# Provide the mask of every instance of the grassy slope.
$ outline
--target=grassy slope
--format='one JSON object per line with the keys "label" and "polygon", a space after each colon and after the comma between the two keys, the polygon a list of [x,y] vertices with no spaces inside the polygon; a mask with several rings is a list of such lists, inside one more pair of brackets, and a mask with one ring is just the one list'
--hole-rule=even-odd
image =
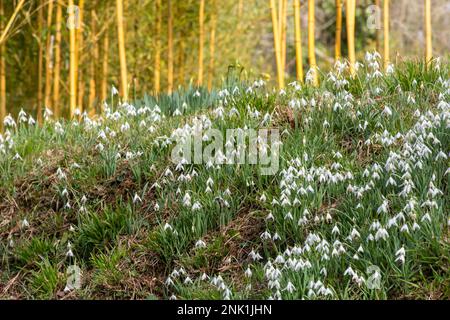
{"label": "grassy slope", "polygon": [[[426,70],[422,64],[401,65],[392,75],[373,77],[376,65],[371,66],[362,67],[357,78],[347,80],[338,72],[326,76],[319,88],[289,86],[286,93],[274,93],[256,85],[233,87],[217,92],[196,94],[192,90],[156,100],[151,97],[107,111],[102,119],[55,123],[49,120],[41,127],[26,124],[27,116],[0,139],[0,296],[5,298],[285,298],[369,299],[374,298],[449,298],[449,251],[448,231],[449,195],[449,65],[433,66]],[[260,128],[267,113],[271,120],[263,126],[278,128],[283,132],[279,172],[272,176],[261,176],[255,165],[226,165],[208,168],[204,165],[186,165],[178,171],[170,161],[174,130],[195,122],[210,123],[215,128]],[[82,268],[83,284],[81,289],[64,294],[68,266],[74,263]],[[367,283],[374,274],[367,268],[376,265],[381,271],[380,289],[369,289]],[[184,115],[172,115],[178,107]],[[194,203],[200,204],[200,209],[192,210]],[[70,247],[74,257],[66,256]],[[262,257],[254,261],[255,251]],[[405,249],[405,262],[401,262],[402,253]]]}

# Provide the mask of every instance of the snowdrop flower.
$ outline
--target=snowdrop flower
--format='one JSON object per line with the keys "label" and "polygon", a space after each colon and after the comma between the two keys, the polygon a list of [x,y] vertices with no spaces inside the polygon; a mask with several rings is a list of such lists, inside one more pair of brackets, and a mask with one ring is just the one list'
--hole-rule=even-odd
{"label": "snowdrop flower", "polygon": [[5,127],[16,127],[16,123],[10,114],[4,118],[3,121]]}
{"label": "snowdrop flower", "polygon": [[170,224],[166,223],[163,228],[165,232],[166,231],[168,230],[172,231],[173,229],[173,228]]}
{"label": "snowdrop flower", "polygon": [[67,248],[68,250],[66,254],[66,257],[73,257],[74,255],[72,251],[72,246],[70,242],[70,240],[67,245]]}
{"label": "snowdrop flower", "polygon": [[355,275],[355,273],[351,267],[350,265],[345,271],[344,274],[344,276],[348,275],[353,276]]}
{"label": "snowdrop flower", "polygon": [[191,205],[191,199],[190,195],[186,192],[184,197],[183,198],[183,205],[187,207],[190,207]]}
{"label": "snowdrop flower", "polygon": [[389,203],[387,199],[384,199],[382,204],[377,210],[377,212],[378,214],[383,213],[388,213],[389,205]]}
{"label": "snowdrop flower", "polygon": [[27,117],[25,111],[22,109],[21,109],[18,115],[18,118],[20,123],[25,122],[27,122]]}
{"label": "snowdrop flower", "polygon": [[394,68],[393,64],[388,64],[387,68],[386,69],[386,74],[387,74],[389,75],[394,73]]}
{"label": "snowdrop flower", "polygon": [[377,240],[377,241],[381,239],[386,240],[389,236],[389,235],[386,229],[385,228],[382,228],[378,229],[378,230],[375,235],[375,240]]}
{"label": "snowdrop flower", "polygon": [[168,277],[165,282],[166,286],[170,286],[174,285],[174,283],[172,279],[170,278],[172,277]]}
{"label": "snowdrop flower", "polygon": [[406,253],[404,248],[403,246],[395,253],[396,257],[395,261],[400,263],[403,264],[405,263],[405,257]]}
{"label": "snowdrop flower", "polygon": [[289,281],[285,289],[284,290],[290,293],[294,293],[292,292],[296,291],[296,289],[294,285]]}
{"label": "snowdrop flower", "polygon": [[119,90],[118,92],[117,88],[113,85],[112,84],[111,93],[113,96],[119,95]]}
{"label": "snowdrop flower", "polygon": [[200,210],[202,208],[201,204],[197,201],[192,205],[192,210],[195,211]]}
{"label": "snowdrop flower", "polygon": [[335,225],[332,230],[332,234],[335,235],[336,234],[340,234],[340,231],[338,227],[336,226],[338,225]]}
{"label": "snowdrop flower", "polygon": [[206,247],[206,243],[204,241],[200,240],[198,240],[195,245],[195,246],[198,250],[200,248],[204,248]]}
{"label": "snowdrop flower", "polygon": [[137,192],[134,196],[133,200],[133,204],[135,204],[139,202],[140,204],[142,201],[142,199],[138,196]]}
{"label": "snowdrop flower", "polygon": [[30,225],[28,221],[26,220],[28,219],[23,219],[21,222],[20,227],[23,229],[28,228]]}
{"label": "snowdrop flower", "polygon": [[271,239],[271,234],[267,231],[266,231],[262,233],[260,237],[262,238],[260,239],[267,240]]}
{"label": "snowdrop flower", "polygon": [[249,255],[251,258],[251,259],[255,261],[263,259],[262,258],[262,257],[259,253],[255,252],[252,248],[252,250]]}
{"label": "snowdrop flower", "polygon": [[205,273],[203,273],[200,279],[203,281],[210,279],[209,278],[209,276]]}
{"label": "snowdrop flower", "polygon": [[387,106],[385,106],[384,110],[382,112],[383,115],[388,116],[392,116],[392,110]]}
{"label": "snowdrop flower", "polygon": [[405,224],[401,227],[400,232],[405,232],[409,234],[409,226],[408,228],[407,224]]}
{"label": "snowdrop flower", "polygon": [[245,276],[248,278],[251,278],[252,276],[252,272],[250,268],[248,267],[245,272]]}
{"label": "snowdrop flower", "polygon": [[431,218],[429,214],[427,213],[421,218],[421,222],[425,222],[426,221],[431,222]]}

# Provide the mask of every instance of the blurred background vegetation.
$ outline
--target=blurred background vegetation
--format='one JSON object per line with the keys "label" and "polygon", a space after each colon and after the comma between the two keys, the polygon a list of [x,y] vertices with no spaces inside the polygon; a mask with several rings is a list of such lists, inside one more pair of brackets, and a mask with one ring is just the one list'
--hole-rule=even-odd
{"label": "blurred background vegetation", "polygon": [[[231,68],[237,69],[242,77],[261,77],[274,82],[276,78],[271,19],[268,0],[215,0],[205,0],[204,79],[212,74],[214,85],[219,85]],[[53,45],[56,28],[55,18],[56,8],[52,13],[52,22],[48,26],[48,11],[50,0],[27,0],[20,10],[6,39],[4,55],[5,61],[7,111],[16,113],[21,107],[28,111],[35,110],[38,103],[38,92],[44,90],[45,79],[40,80],[39,53],[42,49],[43,62],[50,60],[50,69],[53,65],[54,49],[45,45],[50,36]],[[161,29],[158,35],[156,0],[124,0],[125,41],[130,97],[139,97],[155,91],[155,60],[158,37],[161,42],[160,68],[161,78],[161,93],[167,89],[168,22],[168,0],[161,0]],[[96,103],[100,103],[101,82],[107,82],[109,92],[112,84],[119,88],[120,73],[116,24],[115,1],[107,0],[87,0],[83,9],[82,31],[83,45],[78,48],[80,80],[84,88],[83,105],[88,103],[89,91],[94,83]],[[196,85],[198,77],[199,17],[200,0],[172,0],[173,26],[174,87]],[[424,39],[423,24],[424,0],[396,0],[391,2],[391,58],[394,62],[400,59],[423,56]],[[334,44],[336,15],[335,0],[316,0],[316,52],[319,68],[326,70],[334,61]],[[433,56],[447,56],[450,48],[448,23],[450,0],[432,0]],[[367,22],[370,6],[376,2],[372,0],[358,0],[356,15],[356,42],[357,56],[360,60],[366,50],[376,49],[376,30],[369,30]],[[67,0],[59,2],[63,7],[61,54],[61,104],[65,109],[69,99],[69,31],[66,26],[67,16]],[[295,76],[294,20],[293,3],[289,0],[287,15],[287,45],[286,76],[292,80]],[[306,1],[301,1],[302,37],[305,70],[308,70],[307,51],[307,18]],[[19,0],[1,0],[4,10],[0,18],[4,27],[18,4]],[[216,16],[214,67],[210,67],[210,42],[214,21]],[[104,58],[107,57],[108,70],[106,79],[102,79]],[[108,48],[105,56],[104,39],[108,38]],[[343,55],[346,56],[346,46],[342,45]],[[343,28],[343,45],[347,39]]]}

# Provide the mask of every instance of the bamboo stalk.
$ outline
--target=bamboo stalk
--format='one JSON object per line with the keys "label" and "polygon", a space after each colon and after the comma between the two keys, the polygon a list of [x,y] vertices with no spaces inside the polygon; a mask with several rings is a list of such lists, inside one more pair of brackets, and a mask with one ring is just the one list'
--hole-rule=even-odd
{"label": "bamboo stalk", "polygon": [[42,36],[43,26],[44,23],[43,0],[40,0],[38,3],[39,8],[38,11],[38,68],[37,91],[37,106],[36,115],[38,123],[42,123],[42,119],[43,113],[42,115],[43,94],[42,90],[43,68],[43,48],[41,36]]}
{"label": "bamboo stalk", "polygon": [[108,59],[109,43],[109,39],[107,31],[104,36],[103,43],[103,49],[102,70],[102,75],[101,96],[101,101],[104,102],[107,100],[108,77]]}
{"label": "bamboo stalk", "polygon": [[287,48],[286,43],[286,37],[287,17],[287,0],[281,0],[282,2],[282,15],[280,19],[281,21],[281,35],[280,37],[282,45],[281,44],[281,48],[282,68],[283,72],[285,72],[286,68],[286,52]]}
{"label": "bamboo stalk", "polygon": [[208,74],[208,90],[210,91],[212,90],[214,74],[215,72],[214,66],[215,68],[215,42],[216,36],[217,14],[217,4],[216,0],[213,0],[212,8],[213,12],[211,17],[210,44],[210,56]]}
{"label": "bamboo stalk", "polygon": [[123,0],[116,0],[117,10],[117,17],[118,39],[119,52],[120,66],[120,74],[122,94],[123,101],[128,101],[128,93],[127,70],[126,61],[125,38],[124,32],[123,11]]}
{"label": "bamboo stalk", "polygon": [[180,84],[184,84],[185,78],[185,42],[183,38],[183,35],[181,35],[179,41],[178,61],[178,67],[179,65],[178,72],[178,83]]}
{"label": "bamboo stalk", "polygon": [[199,19],[199,43],[198,64],[198,80],[197,85],[200,86],[203,84],[203,59],[204,53],[203,55],[204,47],[204,18],[205,4],[205,0],[200,0]]}
{"label": "bamboo stalk", "polygon": [[154,89],[156,95],[160,92],[160,72],[161,66],[161,25],[162,23],[161,0],[156,0],[156,39],[155,44],[156,48],[155,49],[154,72]]}
{"label": "bamboo stalk", "polygon": [[346,0],[346,11],[347,17],[346,15],[347,36],[348,48],[348,52],[350,67],[350,71],[351,75],[355,75],[355,65],[356,61],[355,46],[355,7],[356,5],[355,0]]}
{"label": "bamboo stalk", "polygon": [[[238,2],[237,13],[237,26],[236,30],[237,32],[237,37],[238,37],[242,35],[243,25],[243,20],[244,2],[243,0],[239,0]],[[234,51],[236,55],[239,51],[239,41],[235,41],[234,46]]]}
{"label": "bamboo stalk", "polygon": [[425,30],[426,44],[425,57],[426,63],[429,63],[432,59],[432,33],[431,12],[431,0],[425,0]]}
{"label": "bamboo stalk", "polygon": [[90,65],[90,70],[89,93],[89,101],[88,99],[89,116],[93,117],[96,113],[96,109],[94,104],[97,96],[96,87],[97,87],[96,78],[96,64],[99,58],[98,46],[96,37],[97,33],[97,18],[96,14],[95,9],[91,9],[91,33],[92,37],[91,41],[92,43],[92,57]]}
{"label": "bamboo stalk", "polygon": [[57,1],[56,20],[56,26],[55,49],[55,64],[54,68],[53,91],[53,110],[55,118],[59,118],[61,114],[59,103],[60,95],[60,84],[61,58],[61,48],[62,32],[61,34],[62,26],[62,6],[61,1]]}
{"label": "bamboo stalk", "polygon": [[390,18],[389,13],[389,0],[384,0],[383,3],[383,8],[384,36],[384,65],[385,69],[387,68],[390,62],[390,58],[389,35],[389,22]]}
{"label": "bamboo stalk", "polygon": [[296,59],[296,70],[297,80],[303,82],[303,57],[301,39],[301,23],[300,4],[300,0],[294,0],[294,7],[295,29],[295,37]]}
{"label": "bamboo stalk", "polygon": [[70,50],[69,54],[70,58],[70,69],[69,73],[70,81],[69,79],[70,85],[70,116],[72,119],[75,113],[76,105],[77,79],[76,74],[77,70],[76,65],[77,61],[76,60],[76,26],[75,15],[74,0],[68,0],[69,6],[68,10],[69,16],[69,21],[73,24],[69,26],[70,44]]}
{"label": "bamboo stalk", "polygon": [[174,82],[174,70],[173,37],[173,13],[172,2],[173,1],[169,0],[167,1],[168,9],[168,90],[167,88],[168,94],[171,94],[173,90]]}
{"label": "bamboo stalk", "polygon": [[336,22],[335,51],[335,60],[338,61],[341,57],[341,45],[342,39],[341,41],[342,29],[342,1],[340,0],[336,0]]}
{"label": "bamboo stalk", "polygon": [[84,93],[85,89],[83,75],[82,62],[83,58],[82,53],[83,53],[84,39],[83,35],[84,29],[84,0],[80,0],[78,7],[78,25],[76,33],[76,48],[75,52],[76,56],[76,71],[77,83],[78,83],[77,87],[78,91],[77,96],[77,107],[81,110],[83,110]]}
{"label": "bamboo stalk", "polygon": [[[4,125],[3,121],[6,116],[6,62],[5,58],[6,52],[6,43],[4,42],[0,44],[0,133],[3,133]],[[4,5],[3,0],[0,0],[0,17],[4,17]],[[2,18],[0,24],[0,34],[3,33],[4,27],[4,22]]]}
{"label": "bamboo stalk", "polygon": [[20,0],[15,9],[6,26],[1,34],[0,39],[0,44],[2,44],[6,39],[7,34],[12,26],[15,19],[23,6],[25,2],[25,0]]}
{"label": "bamboo stalk", "polygon": [[46,51],[46,64],[45,87],[45,95],[44,104],[46,108],[52,109],[51,104],[52,73],[53,73],[52,62],[53,64],[52,57],[52,49],[53,51],[51,31],[53,15],[53,4],[54,4],[53,0],[49,0],[48,4],[47,27]]}
{"label": "bamboo stalk", "polygon": [[[379,54],[381,51],[381,38],[380,31],[378,25],[378,18],[377,16],[377,20],[376,37],[376,50]],[[380,0],[375,0],[375,5],[377,8],[377,15],[379,11],[380,13]]]}
{"label": "bamboo stalk", "polygon": [[271,13],[272,17],[272,22],[274,42],[275,55],[276,57],[277,75],[278,85],[279,89],[285,88],[284,87],[284,74],[282,70],[281,47],[280,38],[280,34],[278,28],[278,21],[277,17],[275,0],[269,0]]}
{"label": "bamboo stalk", "polygon": [[315,52],[315,0],[308,0],[308,52],[310,68],[313,73],[313,85],[316,86],[318,85],[318,81],[317,66]]}

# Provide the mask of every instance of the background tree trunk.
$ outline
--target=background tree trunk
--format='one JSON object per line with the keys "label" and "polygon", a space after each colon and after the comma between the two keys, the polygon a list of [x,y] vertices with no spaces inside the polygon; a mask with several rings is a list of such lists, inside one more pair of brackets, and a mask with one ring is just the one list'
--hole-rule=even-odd
{"label": "background tree trunk", "polygon": [[272,19],[273,34],[274,42],[275,55],[276,59],[277,75],[278,85],[279,89],[285,88],[284,87],[284,73],[282,68],[281,49],[281,45],[279,29],[279,24],[277,16],[275,0],[269,0],[270,7]]}
{"label": "background tree trunk", "polygon": [[200,0],[199,19],[199,43],[198,64],[198,80],[197,85],[200,86],[203,84],[203,62],[204,40],[204,18],[205,4],[205,0]]}
{"label": "background tree trunk", "polygon": [[[6,52],[6,43],[4,42],[0,44],[0,133],[2,133],[4,128],[2,127],[4,126],[3,121],[6,116],[6,58],[5,60]],[[4,11],[4,7],[3,0],[0,0],[0,17],[4,17],[5,12]],[[4,22],[1,18],[0,25],[0,34],[2,34],[4,29]]]}
{"label": "background tree trunk", "polygon": [[313,85],[316,86],[318,85],[318,73],[315,52],[315,0],[308,0],[308,52],[310,68],[313,74]]}
{"label": "background tree trunk", "polygon": [[62,6],[61,1],[57,1],[56,20],[56,26],[55,49],[55,63],[54,68],[53,91],[53,111],[56,119],[61,116],[60,103],[59,101],[60,97],[60,85],[61,59],[61,44],[62,36],[61,32],[62,28]]}
{"label": "background tree trunk", "polygon": [[160,91],[161,57],[161,33],[162,15],[161,0],[156,0],[156,29],[155,50],[155,54],[154,77],[154,88],[155,94],[158,94]]}
{"label": "background tree trunk", "polygon": [[211,91],[212,89],[215,72],[214,67],[215,69],[215,46],[216,36],[217,14],[217,4],[216,0],[212,0],[212,12],[210,24],[211,24],[210,37],[210,57],[208,73],[208,90]]}
{"label": "background tree trunk", "polygon": [[45,97],[44,104],[46,108],[53,109],[51,105],[51,91],[52,83],[53,63],[52,58],[53,60],[53,43],[54,39],[51,32],[53,16],[53,8],[54,2],[53,0],[49,0],[48,4],[47,13],[47,18],[46,51],[46,64],[45,87]]}
{"label": "background tree trunk", "polygon": [[389,44],[390,40],[389,33],[389,22],[390,18],[389,11],[389,0],[384,0],[383,2],[384,6],[383,7],[384,35],[384,67],[387,68],[390,62],[390,48]]}
{"label": "background tree trunk", "polygon": [[173,13],[172,2],[173,1],[169,0],[167,1],[168,9],[168,71],[168,88],[167,90],[168,94],[171,94],[173,90],[174,82],[174,64],[173,43]]}
{"label": "background tree trunk", "polygon": [[335,40],[336,38],[335,49],[335,60],[338,61],[341,57],[341,45],[342,25],[342,4],[341,0],[336,0],[336,33]]}
{"label": "background tree trunk", "polygon": [[295,38],[296,60],[296,72],[297,80],[303,82],[303,58],[301,38],[301,23],[300,4],[300,0],[294,0],[294,8],[295,30]]}
{"label": "background tree trunk", "polygon": [[125,39],[124,31],[123,12],[123,0],[116,0],[117,10],[117,17],[118,39],[119,52],[120,66],[120,70],[121,88],[122,92],[121,93],[123,101],[128,102],[128,90],[127,69],[126,62]]}
{"label": "background tree trunk", "polygon": [[102,70],[102,76],[101,97],[101,101],[104,102],[107,100],[108,77],[108,71],[109,43],[109,39],[108,34],[109,33],[105,32],[103,42],[103,49]]}
{"label": "background tree trunk", "polygon": [[73,0],[69,0],[69,6],[68,10],[69,16],[69,21],[72,25],[69,26],[70,38],[70,47],[69,45],[70,51],[69,55],[70,57],[70,69],[69,73],[70,81],[69,79],[70,85],[70,117],[73,118],[77,104],[76,94],[77,92],[77,75],[76,40],[76,27],[77,21],[75,21],[75,11],[74,4]]}

